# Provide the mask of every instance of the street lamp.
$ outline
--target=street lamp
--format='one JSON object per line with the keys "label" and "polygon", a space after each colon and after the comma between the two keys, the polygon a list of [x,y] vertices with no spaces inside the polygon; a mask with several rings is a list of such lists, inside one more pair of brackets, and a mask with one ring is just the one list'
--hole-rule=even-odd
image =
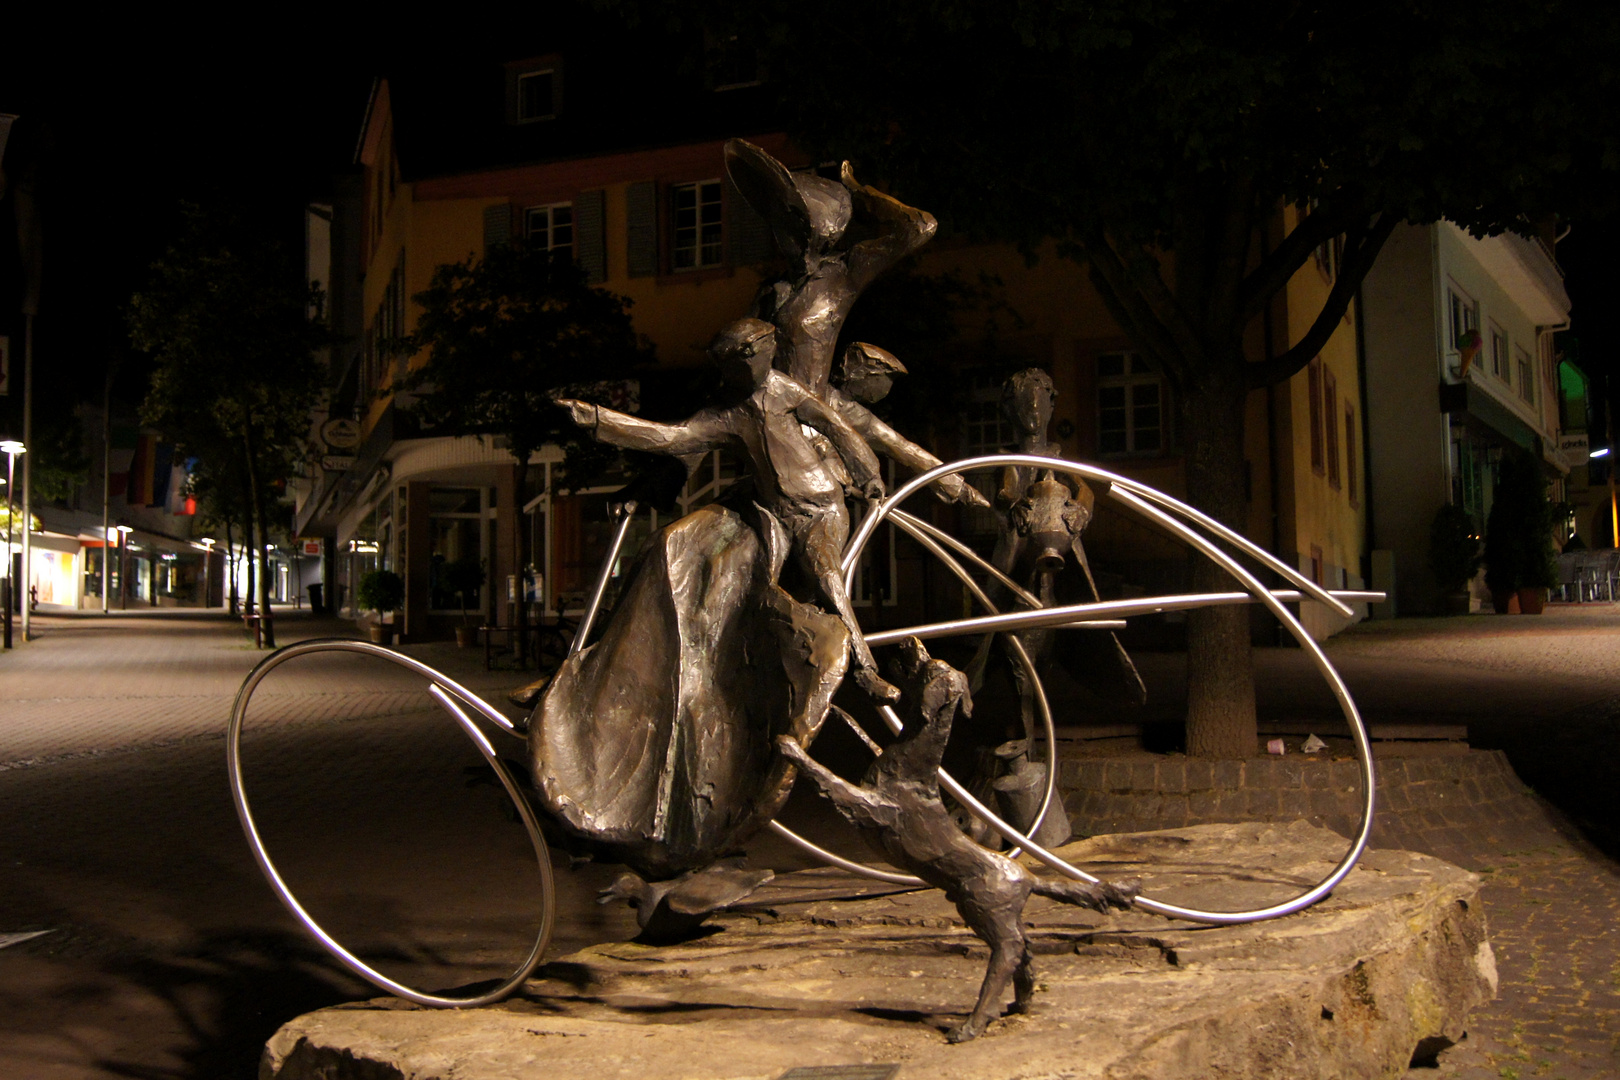
{"label": "street lamp", "polygon": [[204,537],[199,541],[204,548],[204,567],[202,597],[200,606],[206,611],[209,607],[211,558],[212,548],[217,541],[212,538]]}
{"label": "street lamp", "polygon": [[120,610],[127,610],[128,588],[128,534],[133,531],[131,526],[121,524],[114,527],[119,536],[118,544],[120,552]]}
{"label": "street lamp", "polygon": [[0,452],[7,454],[6,499],[7,516],[5,569],[6,599],[3,624],[3,648],[8,649],[12,648],[12,612],[16,604],[16,583],[13,568],[12,548],[14,529],[14,503],[15,457],[26,453],[26,446],[18,440],[8,438],[0,442]]}

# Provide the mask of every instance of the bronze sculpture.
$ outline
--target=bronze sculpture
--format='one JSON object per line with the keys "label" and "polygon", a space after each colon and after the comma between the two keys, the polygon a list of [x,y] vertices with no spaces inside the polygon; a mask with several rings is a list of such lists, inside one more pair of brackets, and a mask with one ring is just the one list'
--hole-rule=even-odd
{"label": "bronze sculpture", "polygon": [[946,892],[969,928],[992,948],[978,1001],[968,1019],[949,1033],[950,1042],[968,1041],[983,1032],[1010,979],[1015,987],[1014,1012],[1026,1011],[1036,986],[1033,959],[1021,914],[1030,893],[1097,910],[1128,907],[1140,889],[1140,881],[1091,883],[1038,877],[1007,857],[986,849],[963,834],[939,797],[938,771],[956,714],[972,715],[965,676],[949,665],[931,658],[918,639],[910,637],[900,644],[899,676],[908,710],[902,734],[873,761],[860,784],[850,784],[814,760],[790,734],[777,737],[781,752],[816,782],[826,797],[892,862]]}

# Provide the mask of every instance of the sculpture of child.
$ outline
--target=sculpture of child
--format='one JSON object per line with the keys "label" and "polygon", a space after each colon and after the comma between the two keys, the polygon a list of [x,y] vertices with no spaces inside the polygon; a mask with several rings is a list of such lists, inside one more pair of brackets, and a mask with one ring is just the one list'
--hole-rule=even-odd
{"label": "sculpture of child", "polygon": [[776,329],[760,319],[744,318],[724,328],[711,345],[709,354],[737,399],[727,405],[705,409],[681,423],[659,423],[573,399],[558,399],[576,424],[590,429],[598,440],[622,447],[682,457],[728,447],[741,451],[749,461],[758,500],[786,528],[795,558],[827,607],[836,612],[850,632],[857,684],[881,704],[898,700],[898,691],[879,675],[844,588],[839,562],[850,529],[844,487],[829,471],[804,427],[824,434],[852,476],[857,491],[870,501],[884,497],[877,459],[863,437],[832,409],[791,377],[773,369]]}

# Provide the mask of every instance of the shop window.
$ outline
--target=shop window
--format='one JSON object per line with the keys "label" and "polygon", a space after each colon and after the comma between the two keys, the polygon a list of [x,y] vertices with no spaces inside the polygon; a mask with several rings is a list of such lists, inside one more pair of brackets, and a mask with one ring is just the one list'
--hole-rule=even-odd
{"label": "shop window", "polygon": [[671,224],[672,228],[671,270],[682,272],[721,266],[724,262],[722,184],[718,178],[699,182],[673,185],[670,189]]}
{"label": "shop window", "polygon": [[572,256],[574,245],[573,207],[571,203],[561,203],[527,208],[524,213],[526,238],[530,247]]}
{"label": "shop window", "polygon": [[[470,560],[487,565],[486,547],[487,517],[484,491],[479,488],[432,488],[428,498],[429,528],[429,606],[432,611],[462,611],[463,599],[451,584],[451,576],[445,569],[451,564]],[[465,607],[470,612],[482,612],[484,608],[484,589],[474,589],[465,598]]]}
{"label": "shop window", "polygon": [[1163,381],[1145,360],[1132,352],[1100,355],[1097,361],[1098,387],[1098,450],[1101,455],[1151,454],[1161,452],[1165,445],[1165,395]]}

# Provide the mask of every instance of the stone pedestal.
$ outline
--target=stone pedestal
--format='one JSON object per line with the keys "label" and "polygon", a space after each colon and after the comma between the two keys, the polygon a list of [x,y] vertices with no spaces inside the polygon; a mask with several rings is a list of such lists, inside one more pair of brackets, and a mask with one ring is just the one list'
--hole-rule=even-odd
{"label": "stone pedestal", "polygon": [[[818,870],[784,876],[749,908],[720,917],[718,932],[678,947],[602,944],[548,964],[523,995],[498,1006],[462,1012],[428,1011],[389,998],[314,1012],[286,1024],[267,1046],[260,1073],[265,1080],[590,1078],[774,1080],[793,1067],[895,1063],[900,1077],[969,1078],[1398,1076],[1415,1056],[1429,1057],[1463,1035],[1468,1012],[1494,995],[1495,971],[1473,875],[1431,857],[1400,851],[1371,852],[1331,897],[1305,913],[1260,924],[1218,929],[1178,923],[1134,911],[1103,915],[1036,898],[1028,905],[1041,987],[1030,1015],[1003,1017],[978,1041],[951,1047],[941,1033],[971,1008],[988,953],[936,890],[842,899],[857,884],[843,875]],[[1255,908],[1280,901],[1320,878],[1341,857],[1346,843],[1332,832],[1298,822],[1291,825],[1217,825],[1095,838],[1065,847],[1069,859],[1107,877],[1142,876],[1150,894],[1185,905],[1216,909]]]}

